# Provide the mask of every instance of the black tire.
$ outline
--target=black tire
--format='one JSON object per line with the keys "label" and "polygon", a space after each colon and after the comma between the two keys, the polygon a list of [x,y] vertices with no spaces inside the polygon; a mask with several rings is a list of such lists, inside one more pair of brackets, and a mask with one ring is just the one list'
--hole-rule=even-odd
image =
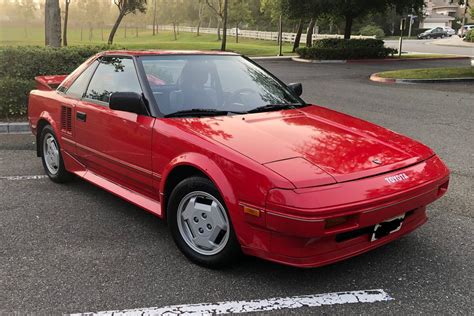
{"label": "black tire", "polygon": [[[193,262],[199,265],[210,268],[222,268],[228,266],[236,260],[241,254],[241,250],[240,245],[236,237],[227,209],[223,200],[215,186],[209,179],[198,176],[194,176],[181,181],[173,190],[170,196],[167,209],[167,220],[171,234],[177,246],[186,257]],[[228,239],[224,247],[217,254],[209,255],[204,255],[199,253],[190,247],[186,242],[179,229],[178,222],[178,208],[181,201],[189,194],[197,191],[201,191],[211,195],[220,202],[223,207],[229,221],[228,229],[230,230]]]}
{"label": "black tire", "polygon": [[[41,132],[39,148],[40,148],[41,158],[44,169],[49,178],[54,182],[59,183],[64,183],[70,181],[74,176],[66,170],[64,164],[61,152],[59,143],[53,129],[49,124],[43,128]],[[59,165],[56,172],[51,172],[48,167],[47,164],[44,153],[44,143],[46,138],[52,136],[54,139],[55,143],[57,146],[59,153]]]}

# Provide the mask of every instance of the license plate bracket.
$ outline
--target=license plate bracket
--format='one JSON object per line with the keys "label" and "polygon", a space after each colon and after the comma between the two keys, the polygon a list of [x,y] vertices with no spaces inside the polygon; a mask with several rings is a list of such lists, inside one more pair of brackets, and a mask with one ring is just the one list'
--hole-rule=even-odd
{"label": "license plate bracket", "polygon": [[400,230],[404,221],[406,213],[402,215],[392,218],[375,225],[373,232],[371,236],[371,240],[372,242],[378,240],[387,236]]}

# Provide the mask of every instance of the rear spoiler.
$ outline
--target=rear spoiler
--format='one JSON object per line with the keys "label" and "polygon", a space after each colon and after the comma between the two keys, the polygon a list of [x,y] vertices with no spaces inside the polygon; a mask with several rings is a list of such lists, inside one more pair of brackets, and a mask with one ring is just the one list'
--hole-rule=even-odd
{"label": "rear spoiler", "polygon": [[36,88],[39,90],[47,90],[45,91],[55,90],[64,80],[67,76],[68,75],[53,75],[49,76],[36,76],[35,78],[36,84]]}

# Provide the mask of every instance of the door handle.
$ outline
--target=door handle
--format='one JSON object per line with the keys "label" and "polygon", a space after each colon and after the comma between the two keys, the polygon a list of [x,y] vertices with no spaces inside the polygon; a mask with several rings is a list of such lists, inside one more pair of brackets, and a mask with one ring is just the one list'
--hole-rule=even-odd
{"label": "door handle", "polygon": [[86,122],[87,114],[83,112],[78,112],[80,111],[76,112],[76,119],[80,121]]}

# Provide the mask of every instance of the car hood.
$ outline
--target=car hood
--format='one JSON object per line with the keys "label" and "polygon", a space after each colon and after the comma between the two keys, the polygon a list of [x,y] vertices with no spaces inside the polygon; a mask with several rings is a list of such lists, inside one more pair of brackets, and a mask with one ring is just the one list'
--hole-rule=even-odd
{"label": "car hood", "polygon": [[180,119],[181,123],[194,132],[214,140],[264,165],[288,179],[297,187],[308,187],[331,183],[348,181],[402,168],[426,159],[433,155],[432,151],[422,144],[387,129],[347,115],[318,106],[309,106],[302,109],[210,118]]}

